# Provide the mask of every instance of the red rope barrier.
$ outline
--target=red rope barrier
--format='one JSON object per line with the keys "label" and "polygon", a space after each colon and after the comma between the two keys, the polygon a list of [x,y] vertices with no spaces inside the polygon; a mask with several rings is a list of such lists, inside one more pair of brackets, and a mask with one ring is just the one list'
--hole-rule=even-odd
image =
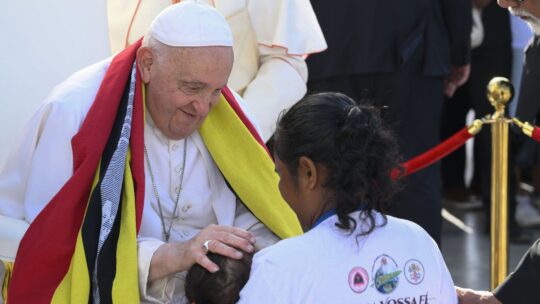
{"label": "red rope barrier", "polygon": [[531,137],[533,139],[538,142],[540,142],[540,128],[538,127],[534,127]]}
{"label": "red rope barrier", "polygon": [[534,126],[527,122],[523,122],[516,118],[512,118],[512,121],[521,129],[524,134],[530,137],[537,142],[540,142],[540,127]]}
{"label": "red rope barrier", "polygon": [[[391,174],[393,179],[401,178],[416,172],[432,164],[446,156],[461,146],[474,135],[469,132],[469,127],[465,127],[452,136],[430,150],[402,164],[404,170],[394,169]],[[540,130],[539,132],[539,139],[540,137]]]}

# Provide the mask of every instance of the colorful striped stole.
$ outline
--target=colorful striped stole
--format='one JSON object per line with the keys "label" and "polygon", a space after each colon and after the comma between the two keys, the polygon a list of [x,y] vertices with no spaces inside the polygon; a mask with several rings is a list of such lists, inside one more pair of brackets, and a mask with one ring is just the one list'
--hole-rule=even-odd
{"label": "colorful striped stole", "polygon": [[[47,205],[30,226],[19,246],[7,294],[9,303],[139,303],[137,263],[137,235],[141,222],[144,203],[144,108],[142,82],[135,68],[135,55],[140,45],[139,41],[116,56],[110,64],[94,101],[79,131],[72,139],[73,159],[73,175]],[[294,236],[302,232],[296,216],[282,198],[278,190],[278,178],[274,171],[274,166],[264,144],[228,89],[224,89],[222,99],[211,112],[199,130],[210,153],[233,190],[252,212],[270,229],[282,238]]]}

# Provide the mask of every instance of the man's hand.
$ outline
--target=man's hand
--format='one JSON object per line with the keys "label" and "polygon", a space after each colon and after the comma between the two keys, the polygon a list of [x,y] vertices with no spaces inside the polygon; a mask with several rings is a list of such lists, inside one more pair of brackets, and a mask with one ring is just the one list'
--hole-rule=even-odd
{"label": "man's hand", "polygon": [[194,238],[184,243],[167,243],[160,246],[153,256],[151,261],[150,272],[148,281],[153,281],[181,271],[187,271],[193,264],[197,263],[211,272],[215,272],[219,270],[218,266],[214,263],[206,256],[207,252],[203,244],[207,243],[209,251],[234,259],[241,259],[243,256],[243,252],[252,253],[254,249],[255,238],[252,233],[239,228],[226,226],[210,225],[197,234]]}
{"label": "man's hand", "polygon": [[458,67],[452,66],[450,71],[450,75],[444,79],[444,94],[448,97],[452,97],[457,89],[461,86],[466,83],[469,77],[470,73],[470,65],[468,64],[463,66]]}
{"label": "man's hand", "polygon": [[477,291],[470,289],[466,289],[455,286],[458,296],[459,304],[503,304],[497,300],[495,296],[491,292],[485,291]]}

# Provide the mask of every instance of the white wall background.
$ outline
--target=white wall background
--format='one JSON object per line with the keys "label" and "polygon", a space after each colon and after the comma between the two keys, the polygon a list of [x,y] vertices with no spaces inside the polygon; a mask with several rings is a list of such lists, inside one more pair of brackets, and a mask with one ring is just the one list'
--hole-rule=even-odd
{"label": "white wall background", "polygon": [[17,142],[23,128],[33,113],[52,88],[77,70],[109,56],[109,46],[107,32],[106,1],[100,0],[0,0],[0,168],[2,168],[9,152]]}

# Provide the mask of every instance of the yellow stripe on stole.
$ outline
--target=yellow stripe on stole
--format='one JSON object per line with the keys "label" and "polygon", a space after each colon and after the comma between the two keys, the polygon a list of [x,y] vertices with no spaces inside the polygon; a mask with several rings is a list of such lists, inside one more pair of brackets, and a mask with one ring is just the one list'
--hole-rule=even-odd
{"label": "yellow stripe on stole", "polygon": [[136,214],[135,193],[133,179],[130,165],[131,157],[131,153],[129,149],[126,158],[126,162],[124,180],[124,192],[122,196],[122,204],[120,232],[117,246],[116,261],[116,275],[113,282],[112,295],[113,303],[139,303],[138,266],[136,220]]}
{"label": "yellow stripe on stole", "polygon": [[75,251],[68,272],[56,290],[52,299],[51,303],[88,303],[90,288],[90,281],[83,244],[81,232],[79,232],[76,243]]}
{"label": "yellow stripe on stole", "polygon": [[225,177],[239,197],[261,222],[281,238],[286,238],[298,235],[303,232],[295,214],[282,197],[278,189],[279,178],[275,172],[274,164],[264,149],[254,138],[248,129],[236,114],[232,108],[222,95],[219,101],[212,109],[199,130],[202,137],[212,157]]}
{"label": "yellow stripe on stole", "polygon": [[[75,250],[70,265],[69,269],[65,276],[55,291],[51,303],[88,303],[90,291],[90,273],[89,275],[81,231],[82,223],[77,236]],[[99,181],[101,163],[101,159],[97,167],[94,179],[88,200],[89,202],[93,192]]]}
{"label": "yellow stripe on stole", "polygon": [[4,263],[3,264],[5,270],[3,276],[0,276],[0,283],[2,283],[0,286],[1,290],[0,288],[1,293],[0,302],[4,301],[4,303],[7,303],[7,295],[9,284],[10,282],[13,269],[13,262],[5,261],[0,259],[0,263]]}
{"label": "yellow stripe on stole", "polygon": [[[129,149],[126,158],[126,163],[124,181],[124,192],[122,195],[122,209],[120,231],[117,247],[116,258],[116,274],[113,282],[112,295],[113,303],[139,303],[138,275],[137,242],[136,227],[135,194],[133,180],[130,167],[131,153]],[[90,291],[90,284],[81,232],[79,231],[74,255],[68,272],[55,292],[51,303],[88,303]],[[91,191],[93,191],[99,180],[99,169],[101,166],[98,167]]]}

